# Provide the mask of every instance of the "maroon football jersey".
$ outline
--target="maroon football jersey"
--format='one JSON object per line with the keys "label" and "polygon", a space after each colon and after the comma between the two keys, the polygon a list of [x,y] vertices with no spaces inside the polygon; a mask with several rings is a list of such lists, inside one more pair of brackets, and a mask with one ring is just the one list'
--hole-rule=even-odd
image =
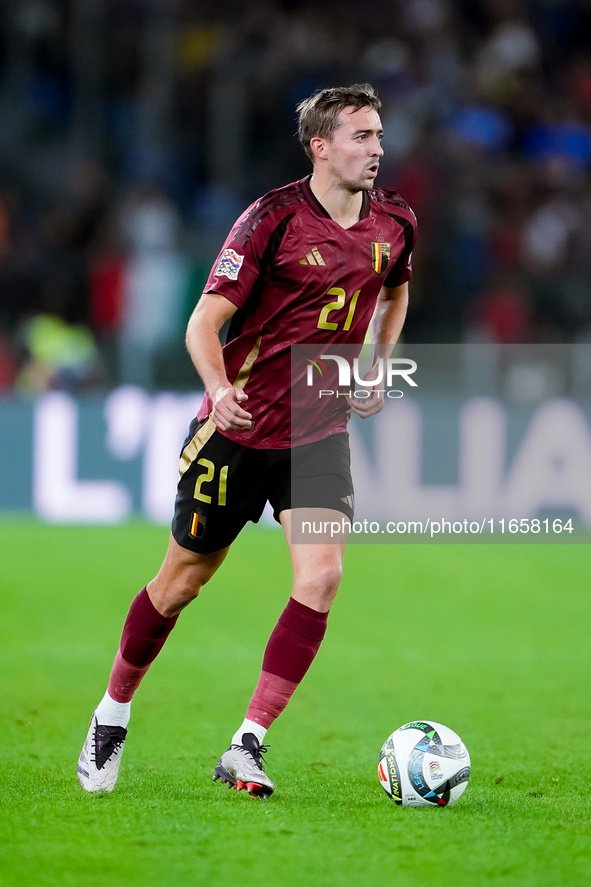
{"label": "maroon football jersey", "polygon": [[[318,355],[331,343],[362,345],[382,286],[397,287],[411,278],[411,255],[416,236],[416,217],[404,200],[393,191],[377,189],[364,192],[359,221],[346,230],[333,220],[311,191],[309,177],[268,193],[247,209],[233,227],[207,281],[205,292],[220,294],[239,307],[232,319],[223,352],[227,376],[232,384],[243,389],[250,396],[245,405],[253,417],[254,427],[249,431],[224,431],[224,436],[253,448],[283,448],[310,442],[347,429],[347,405],[344,399],[326,399],[298,418],[297,427],[292,428],[291,399],[291,345],[309,343]],[[198,416],[205,419],[213,406],[207,394]]]}

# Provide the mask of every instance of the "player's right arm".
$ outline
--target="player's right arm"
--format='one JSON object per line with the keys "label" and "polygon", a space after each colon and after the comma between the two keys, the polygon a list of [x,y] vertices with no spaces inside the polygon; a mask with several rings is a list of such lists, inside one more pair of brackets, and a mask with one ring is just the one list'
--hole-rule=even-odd
{"label": "player's right arm", "polygon": [[192,314],[187,327],[186,343],[189,354],[204,383],[213,405],[211,415],[216,427],[223,431],[250,429],[253,416],[240,405],[249,399],[243,391],[232,386],[227,378],[219,335],[219,331],[237,310],[237,306],[223,296],[216,293],[207,293],[202,296]]}

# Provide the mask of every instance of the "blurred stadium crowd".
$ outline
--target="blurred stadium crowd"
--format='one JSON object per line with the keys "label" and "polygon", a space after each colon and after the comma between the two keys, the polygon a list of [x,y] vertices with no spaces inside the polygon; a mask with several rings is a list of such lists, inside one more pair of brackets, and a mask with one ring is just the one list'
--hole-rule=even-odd
{"label": "blurred stadium crowd", "polygon": [[416,211],[420,231],[405,339],[409,342],[540,342],[591,341],[591,0],[375,0],[369,7],[356,0],[248,0],[2,0],[0,16],[0,390],[34,393],[58,386],[81,392],[129,381],[150,388],[193,388],[196,378],[182,347],[184,326],[229,226],[248,203],[267,190],[307,174],[309,164],[295,137],[295,104],[321,86],[370,81],[382,98],[385,150],[377,185],[396,189]]}

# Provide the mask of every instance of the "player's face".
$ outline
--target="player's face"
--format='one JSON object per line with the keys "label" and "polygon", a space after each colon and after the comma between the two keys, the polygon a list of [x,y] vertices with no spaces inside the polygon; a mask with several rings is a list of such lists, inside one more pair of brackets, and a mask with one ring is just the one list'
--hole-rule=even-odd
{"label": "player's face", "polygon": [[327,168],[340,186],[352,192],[371,189],[378,171],[379,161],[384,152],[381,146],[381,140],[383,133],[380,118],[377,112],[370,108],[355,110],[346,107],[340,114],[341,123],[335,131],[331,141],[325,141],[328,164]]}

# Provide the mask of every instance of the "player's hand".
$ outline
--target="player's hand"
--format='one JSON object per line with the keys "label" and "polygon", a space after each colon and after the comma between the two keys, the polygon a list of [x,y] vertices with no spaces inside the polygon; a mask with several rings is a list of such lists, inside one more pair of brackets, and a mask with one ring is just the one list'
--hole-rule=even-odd
{"label": "player's hand", "polygon": [[223,431],[238,431],[251,430],[254,426],[251,414],[240,405],[248,400],[248,396],[241,390],[230,386],[218,390],[213,398],[213,406],[211,415],[216,427]]}
{"label": "player's hand", "polygon": [[363,419],[367,418],[380,412],[384,406],[384,398],[383,393],[373,389],[366,389],[371,391],[370,397],[359,399],[353,397],[349,398],[349,405],[352,411]]}

